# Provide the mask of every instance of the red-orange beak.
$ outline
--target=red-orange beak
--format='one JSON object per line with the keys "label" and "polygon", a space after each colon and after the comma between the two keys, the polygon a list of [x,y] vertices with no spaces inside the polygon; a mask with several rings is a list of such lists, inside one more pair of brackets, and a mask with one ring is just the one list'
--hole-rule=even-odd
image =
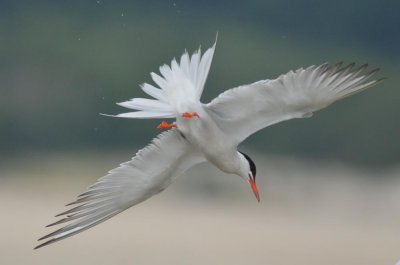
{"label": "red-orange beak", "polygon": [[252,177],[252,176],[249,175],[249,179],[248,180],[251,188],[258,202],[260,202],[260,198],[257,186],[255,182]]}

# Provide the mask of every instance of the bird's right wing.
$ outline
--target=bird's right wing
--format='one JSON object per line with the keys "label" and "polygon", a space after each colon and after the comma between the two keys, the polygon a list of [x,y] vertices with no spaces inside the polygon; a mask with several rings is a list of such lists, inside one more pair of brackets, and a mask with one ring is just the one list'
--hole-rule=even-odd
{"label": "bird's right wing", "polygon": [[204,157],[193,149],[186,139],[181,135],[177,129],[173,129],[159,135],[150,145],[139,151],[131,161],[124,163],[119,167],[110,171],[107,175],[101,178],[93,185],[88,188],[88,191],[80,195],[76,201],[70,204],[77,204],[77,206],[56,216],[65,216],[64,218],[48,226],[66,223],[68,224],[60,229],[43,237],[38,240],[50,239],[35,248],[41,247],[79,233],[102,222],[127,209],[132,206],[141,202],[165,189],[175,178],[194,165],[205,161]]}
{"label": "bird's right wing", "polygon": [[343,68],[341,63],[333,66],[326,64],[317,67],[312,66],[305,69],[301,68],[294,72],[292,71],[279,77],[274,80],[263,80],[252,84],[240,86],[226,91],[221,94],[206,106],[212,116],[223,131],[231,136],[238,144],[252,134],[261,129],[270,125],[289,119],[307,117],[311,116],[313,112],[323,108],[340,99],[361,91],[377,83],[382,80],[369,80],[379,69],[372,70],[371,72],[365,73],[366,65],[361,66],[359,69],[353,70],[354,63]]}

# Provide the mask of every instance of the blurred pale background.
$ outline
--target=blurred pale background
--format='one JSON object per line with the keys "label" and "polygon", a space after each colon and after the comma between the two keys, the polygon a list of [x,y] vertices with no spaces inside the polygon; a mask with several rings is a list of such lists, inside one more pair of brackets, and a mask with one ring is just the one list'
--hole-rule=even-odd
{"label": "blurred pale background", "polygon": [[[400,36],[399,1],[310,1],[220,1],[96,1],[0,1],[0,202],[1,221],[0,264],[308,264],[395,264],[400,258],[400,133],[399,108]],[[108,170],[127,160],[157,134],[156,121],[125,120],[102,117],[97,113],[117,113],[123,110],[113,103],[143,95],[138,85],[150,81],[149,73],[183,52],[210,46],[217,32],[219,36],[214,60],[203,98],[204,103],[228,88],[262,79],[273,78],[291,69],[325,62],[366,63],[383,69],[380,76],[389,78],[377,87],[338,103],[306,120],[295,120],[273,126],[253,136],[240,147],[256,161],[262,202],[257,204],[250,190],[238,177],[223,174],[208,165],[199,165],[161,194],[86,232],[40,250],[33,251],[37,238],[51,231],[42,227],[56,219],[51,217],[63,210],[63,206]]]}

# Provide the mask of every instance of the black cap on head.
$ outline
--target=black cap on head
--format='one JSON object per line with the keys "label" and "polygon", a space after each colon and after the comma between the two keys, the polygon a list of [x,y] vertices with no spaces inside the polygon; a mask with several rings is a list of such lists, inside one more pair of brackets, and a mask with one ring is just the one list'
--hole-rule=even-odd
{"label": "black cap on head", "polygon": [[240,151],[239,151],[246,159],[248,161],[250,168],[250,170],[253,176],[255,182],[256,176],[256,166],[252,159],[246,154]]}

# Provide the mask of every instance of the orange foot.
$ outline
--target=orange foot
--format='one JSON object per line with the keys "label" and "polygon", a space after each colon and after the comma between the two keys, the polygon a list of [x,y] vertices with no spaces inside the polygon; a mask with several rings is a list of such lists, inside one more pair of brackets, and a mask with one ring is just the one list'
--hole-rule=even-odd
{"label": "orange foot", "polygon": [[176,128],[178,126],[174,123],[169,124],[165,121],[163,121],[156,127],[159,129],[168,129],[174,127]]}
{"label": "orange foot", "polygon": [[182,114],[182,117],[189,118],[198,117],[200,116],[196,113],[198,112],[191,112],[193,113],[185,112]]}

